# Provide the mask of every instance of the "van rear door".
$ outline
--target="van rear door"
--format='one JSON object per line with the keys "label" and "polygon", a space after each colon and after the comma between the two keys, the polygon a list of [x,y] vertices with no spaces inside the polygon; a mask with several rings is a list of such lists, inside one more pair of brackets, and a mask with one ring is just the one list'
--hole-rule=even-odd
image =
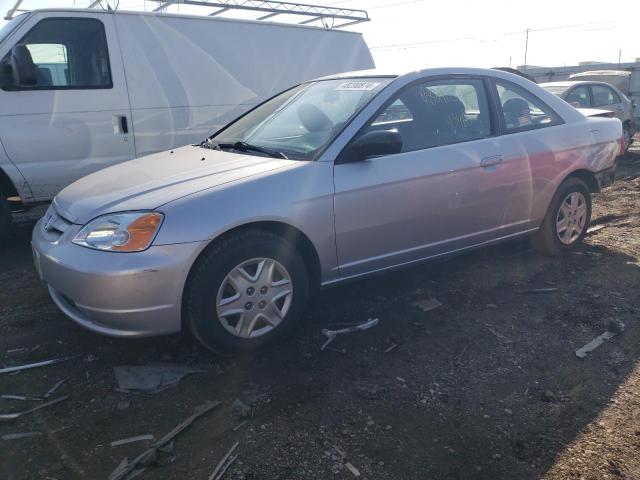
{"label": "van rear door", "polygon": [[22,51],[21,61],[23,78],[17,77],[14,71],[4,78],[0,94],[0,135],[7,154],[29,184],[35,200],[48,200],[73,181],[99,169],[134,157],[135,153],[128,96],[114,22],[112,14],[77,12],[43,12],[36,12],[28,18],[0,49],[4,69],[10,68],[12,47]]}

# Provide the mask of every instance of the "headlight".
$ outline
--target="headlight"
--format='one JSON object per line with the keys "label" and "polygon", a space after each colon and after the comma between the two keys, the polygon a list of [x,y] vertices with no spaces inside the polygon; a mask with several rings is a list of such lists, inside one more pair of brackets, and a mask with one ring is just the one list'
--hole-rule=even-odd
{"label": "headlight", "polygon": [[163,214],[156,212],[128,212],[105,215],[97,218],[86,224],[74,238],[73,243],[89,248],[101,250],[123,252],[136,252],[144,250],[149,247],[156,235],[163,220]]}

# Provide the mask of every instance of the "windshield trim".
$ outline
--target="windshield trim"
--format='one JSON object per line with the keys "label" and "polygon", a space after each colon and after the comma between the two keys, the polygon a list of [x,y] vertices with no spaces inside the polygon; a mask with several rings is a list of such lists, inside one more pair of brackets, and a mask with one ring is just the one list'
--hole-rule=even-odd
{"label": "windshield trim", "polygon": [[360,114],[364,109],[399,77],[395,75],[351,75],[347,76],[326,77],[299,83],[274,95],[255,105],[250,109],[229,123],[222,127],[207,138],[209,141],[213,141],[215,137],[264,104],[290,91],[300,87],[325,82],[338,80],[361,79],[391,79],[379,91],[357,109],[353,113],[348,121],[334,135],[323,147],[319,149],[308,159],[297,161],[317,161],[345,130]]}

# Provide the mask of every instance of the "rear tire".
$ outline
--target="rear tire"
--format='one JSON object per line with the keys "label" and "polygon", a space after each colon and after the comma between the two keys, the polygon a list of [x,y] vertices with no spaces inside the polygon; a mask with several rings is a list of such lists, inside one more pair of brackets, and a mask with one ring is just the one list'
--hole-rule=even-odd
{"label": "rear tire", "polygon": [[7,241],[11,233],[12,215],[11,207],[5,195],[0,192],[0,246]]}
{"label": "rear tire", "polygon": [[184,312],[187,324],[194,335],[205,347],[217,353],[225,355],[255,350],[285,339],[298,325],[309,295],[309,275],[303,258],[292,243],[272,233],[259,230],[251,230],[234,234],[207,250],[194,267],[185,294]]}
{"label": "rear tire", "polygon": [[569,177],[560,185],[553,198],[539,230],[533,237],[532,242],[537,250],[546,255],[555,256],[571,250],[583,240],[590,223],[592,207],[591,194],[585,182],[575,177]]}

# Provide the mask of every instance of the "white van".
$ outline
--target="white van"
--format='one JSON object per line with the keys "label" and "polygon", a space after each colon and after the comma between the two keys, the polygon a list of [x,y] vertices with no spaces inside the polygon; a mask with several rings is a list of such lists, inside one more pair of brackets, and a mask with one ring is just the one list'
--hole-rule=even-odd
{"label": "white van", "polygon": [[262,100],[302,81],[335,73],[373,68],[373,60],[364,39],[358,33],[307,26],[202,16],[144,12],[108,11],[72,8],[36,10],[16,16],[0,30],[0,236],[8,231],[13,211],[49,201],[64,187],[79,178],[110,165],[144,155],[200,141]]}

